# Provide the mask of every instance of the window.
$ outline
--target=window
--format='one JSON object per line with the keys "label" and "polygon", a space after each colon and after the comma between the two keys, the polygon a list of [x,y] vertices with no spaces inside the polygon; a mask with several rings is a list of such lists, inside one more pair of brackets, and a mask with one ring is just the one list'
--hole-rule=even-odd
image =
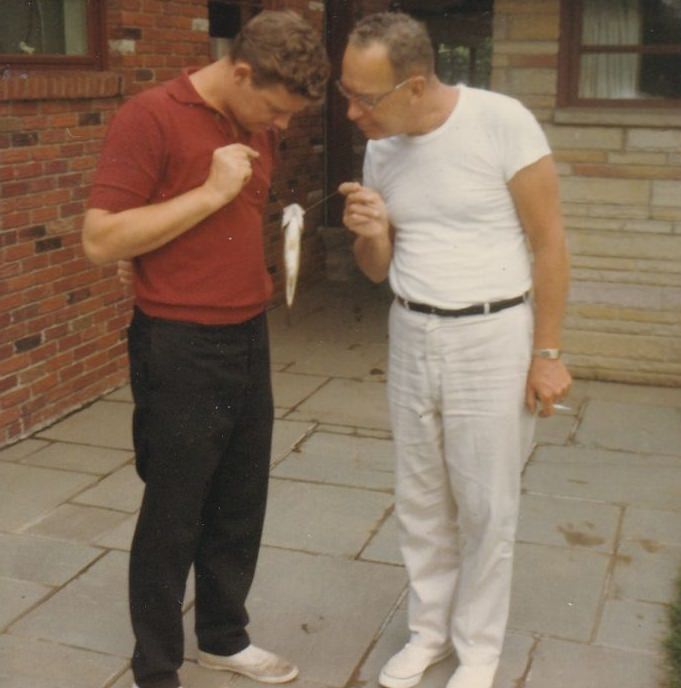
{"label": "window", "polygon": [[264,8],[261,1],[236,0],[209,0],[208,4],[209,16],[209,32],[211,40],[211,52],[214,60],[226,54],[229,43],[238,33],[243,25]]}
{"label": "window", "polygon": [[561,65],[559,95],[561,105],[648,105],[680,107],[681,101],[681,0],[562,0],[561,35]]}
{"label": "window", "polygon": [[488,89],[490,85],[492,42],[489,38],[471,46],[449,43],[441,43],[437,44],[436,61],[436,71],[439,79],[445,83],[450,84],[464,83],[469,86]]}
{"label": "window", "polygon": [[426,24],[435,52],[436,63],[435,67],[438,78],[446,84],[464,83],[471,86],[489,89],[491,74],[493,0],[393,0],[389,6],[389,10],[406,12]]}
{"label": "window", "polygon": [[100,2],[96,0],[2,0],[0,31],[0,61],[5,65],[19,65],[23,68],[30,67],[49,67],[102,68],[106,51],[101,49],[103,32]]}

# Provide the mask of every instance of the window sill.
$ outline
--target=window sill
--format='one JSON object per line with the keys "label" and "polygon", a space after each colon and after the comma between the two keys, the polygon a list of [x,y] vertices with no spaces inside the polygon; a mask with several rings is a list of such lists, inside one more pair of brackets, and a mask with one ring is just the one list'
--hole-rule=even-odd
{"label": "window sill", "polygon": [[636,126],[660,128],[681,127],[681,113],[677,110],[658,108],[637,109],[609,108],[595,106],[587,108],[559,108],[554,111],[553,122],[557,124],[617,126]]}
{"label": "window sill", "polygon": [[78,99],[115,97],[122,95],[122,79],[120,75],[113,72],[79,71],[56,71],[52,70],[38,71],[27,71],[21,72],[14,72],[0,77],[0,102],[34,100]]}

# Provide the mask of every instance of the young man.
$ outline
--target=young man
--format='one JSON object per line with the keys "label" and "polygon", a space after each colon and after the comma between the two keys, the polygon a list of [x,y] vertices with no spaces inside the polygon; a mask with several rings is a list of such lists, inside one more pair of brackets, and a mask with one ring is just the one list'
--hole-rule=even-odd
{"label": "young man", "polygon": [[[459,665],[446,688],[491,688],[500,657],[509,608],[513,548],[519,501],[521,472],[529,452],[537,403],[543,415],[551,415],[554,403],[569,391],[570,377],[560,358],[559,338],[568,285],[568,259],[560,211],[556,173],[543,132],[531,114],[516,100],[486,91],[442,84],[435,75],[432,44],[423,26],[403,13],[383,13],[364,18],[352,31],[344,57],[339,89],[349,102],[348,117],[368,136],[363,185],[348,183],[340,186],[347,199],[343,222],[357,235],[354,247],[359,266],[375,282],[389,277],[396,298],[390,310],[388,391],[396,456],[396,509],[400,530],[400,543],[410,582],[408,644],[384,666],[378,681],[387,688],[409,688],[418,684],[426,668],[456,650]],[[535,257],[532,271],[526,247],[526,238]],[[534,314],[526,295],[533,290]]]}
{"label": "young man", "polygon": [[270,684],[293,680],[299,669],[282,658],[249,644],[245,600],[254,575],[265,510],[273,416],[265,309],[273,287],[263,259],[262,218],[276,156],[277,130],[284,130],[294,114],[322,98],[330,69],[320,39],[310,26],[292,12],[263,12],[249,22],[234,41],[227,57],[133,98],[118,111],[107,136],[85,218],[82,241],[87,255],[96,263],[134,259],[135,312],[129,331],[131,382],[135,404],[133,431],[137,469],[146,486],[132,546],[130,564],[130,608],[136,643],[131,665],[138,688],[177,688],[183,656],[182,605],[188,572],[194,564],[196,580],[196,626],[200,664],[215,669],[233,671]]}

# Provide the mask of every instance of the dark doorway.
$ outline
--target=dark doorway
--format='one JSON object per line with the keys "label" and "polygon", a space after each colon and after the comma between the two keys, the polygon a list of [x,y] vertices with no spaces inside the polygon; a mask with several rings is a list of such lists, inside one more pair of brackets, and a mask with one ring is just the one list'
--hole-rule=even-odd
{"label": "dark doorway", "polygon": [[[346,116],[347,104],[332,83],[339,77],[340,66],[348,35],[357,18],[354,0],[327,0],[326,5],[326,44],[332,66],[332,76],[327,94],[326,107],[326,163],[325,176],[327,187],[327,193],[331,193],[342,182],[353,179],[356,161],[353,152],[353,141],[358,135]],[[325,223],[329,226],[340,226],[343,208],[343,198],[334,195],[327,203],[325,209]]]}

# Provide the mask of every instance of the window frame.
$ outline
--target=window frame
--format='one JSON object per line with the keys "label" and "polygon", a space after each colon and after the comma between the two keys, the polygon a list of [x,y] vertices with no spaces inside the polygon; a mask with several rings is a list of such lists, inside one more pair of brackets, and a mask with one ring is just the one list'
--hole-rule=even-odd
{"label": "window frame", "polygon": [[560,30],[559,53],[558,84],[557,100],[560,107],[654,108],[681,108],[681,98],[580,98],[578,93],[581,57],[589,54],[626,53],[645,54],[675,54],[681,52],[681,42],[677,45],[644,46],[640,43],[635,49],[629,48],[623,50],[621,46],[605,45],[595,45],[583,46],[581,41],[583,12],[583,0],[560,0]]}
{"label": "window frame", "polygon": [[29,55],[17,53],[0,53],[0,63],[6,68],[18,68],[32,70],[56,69],[63,70],[103,70],[107,68],[108,49],[106,38],[106,11],[102,0],[86,0],[86,19],[88,52],[84,55],[64,55],[52,53],[44,53]]}

